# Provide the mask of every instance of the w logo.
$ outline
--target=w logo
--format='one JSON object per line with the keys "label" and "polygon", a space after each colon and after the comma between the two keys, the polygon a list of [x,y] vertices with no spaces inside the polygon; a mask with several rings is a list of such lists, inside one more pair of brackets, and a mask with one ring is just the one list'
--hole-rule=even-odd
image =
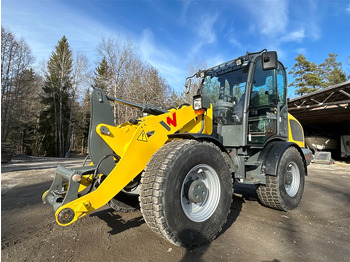
{"label": "w logo", "polygon": [[170,126],[176,127],[177,126],[176,113],[175,111],[172,116],[172,119],[170,116],[166,118],[166,123],[163,121],[160,122],[161,125],[168,131],[172,130],[171,129]]}

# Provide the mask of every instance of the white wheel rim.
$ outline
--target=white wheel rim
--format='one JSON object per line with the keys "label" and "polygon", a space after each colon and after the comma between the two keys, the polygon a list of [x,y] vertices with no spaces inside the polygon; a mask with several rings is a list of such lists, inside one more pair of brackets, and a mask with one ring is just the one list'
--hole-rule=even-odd
{"label": "white wheel rim", "polygon": [[294,197],[297,193],[299,189],[300,185],[300,172],[298,167],[296,163],[292,162],[290,162],[287,167],[287,168],[284,181],[285,188],[287,193],[290,197]]}
{"label": "white wheel rim", "polygon": [[[221,191],[220,186],[220,181],[218,176],[216,172],[213,168],[208,165],[204,164],[199,164],[191,169],[187,174],[182,184],[181,191],[181,205],[184,212],[187,217],[191,220],[195,222],[202,222],[210,218],[215,211],[218,205],[220,198]],[[207,193],[203,201],[199,203],[192,202],[185,197],[185,184],[191,180],[198,180],[204,183],[207,189]]]}

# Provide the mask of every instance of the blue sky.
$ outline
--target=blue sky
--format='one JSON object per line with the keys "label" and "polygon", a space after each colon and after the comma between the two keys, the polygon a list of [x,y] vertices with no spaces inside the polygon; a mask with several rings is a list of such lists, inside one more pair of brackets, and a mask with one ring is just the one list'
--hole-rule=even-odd
{"label": "blue sky", "polygon": [[[306,56],[307,60],[320,64],[328,57],[328,53],[337,53],[346,75],[350,73],[350,0],[218,0],[214,1],[174,0],[6,0],[2,0],[1,13],[1,24],[18,37],[23,37],[30,47],[37,63],[48,59],[59,39],[66,36],[73,52],[79,51],[89,58],[93,70],[101,59],[97,55],[96,49],[102,38],[131,38],[143,59],[156,67],[171,87],[178,91],[182,91],[185,77],[189,75],[189,64],[199,64],[202,60],[209,67],[243,55],[246,51],[255,52],[265,48],[278,51],[279,58],[285,66],[291,69],[295,63],[295,57],[300,53]],[[294,96],[294,90],[290,87],[289,96]],[[293,80],[289,75],[289,82]]]}

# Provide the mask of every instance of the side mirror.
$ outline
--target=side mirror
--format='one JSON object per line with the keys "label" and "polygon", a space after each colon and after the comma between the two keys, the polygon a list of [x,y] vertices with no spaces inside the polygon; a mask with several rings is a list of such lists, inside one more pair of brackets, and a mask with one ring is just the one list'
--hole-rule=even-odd
{"label": "side mirror", "polygon": [[278,68],[278,63],[277,52],[275,51],[271,51],[269,52],[264,52],[262,55],[262,66],[263,70],[267,70],[276,69]]}
{"label": "side mirror", "polygon": [[188,78],[186,81],[185,85],[186,89],[185,93],[188,94],[190,90],[191,82],[191,78]]}

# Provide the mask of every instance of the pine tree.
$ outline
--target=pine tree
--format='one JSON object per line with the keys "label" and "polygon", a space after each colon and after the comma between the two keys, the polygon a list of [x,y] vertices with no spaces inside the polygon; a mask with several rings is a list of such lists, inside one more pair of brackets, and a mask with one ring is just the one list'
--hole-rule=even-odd
{"label": "pine tree", "polygon": [[72,86],[71,80],[72,64],[72,54],[69,45],[65,36],[64,35],[55,48],[55,51],[53,52],[47,65],[47,72],[45,76],[45,85],[43,88],[44,94],[42,97],[42,102],[45,107],[40,116],[40,126],[39,130],[43,137],[43,149],[46,155],[63,157],[69,148],[65,142],[67,135],[69,124],[70,111],[69,102],[69,93]]}
{"label": "pine tree", "polygon": [[99,88],[107,91],[109,84],[110,72],[109,67],[105,58],[105,56],[100,63],[100,64],[95,70],[94,75],[95,73],[94,82],[92,86],[94,88]]}
{"label": "pine tree", "polygon": [[296,63],[288,74],[292,74],[295,79],[289,86],[293,86],[296,87],[295,94],[303,95],[311,92],[315,91],[321,87],[322,85],[321,77],[319,75],[319,67],[315,63],[307,61],[305,57],[300,53],[297,58],[295,58]]}
{"label": "pine tree", "polygon": [[337,62],[336,59],[338,55],[334,53],[330,53],[328,58],[326,58],[324,63],[320,64],[321,72],[325,86],[330,86],[344,82],[347,80],[346,76],[342,69],[341,64],[341,62]]}

